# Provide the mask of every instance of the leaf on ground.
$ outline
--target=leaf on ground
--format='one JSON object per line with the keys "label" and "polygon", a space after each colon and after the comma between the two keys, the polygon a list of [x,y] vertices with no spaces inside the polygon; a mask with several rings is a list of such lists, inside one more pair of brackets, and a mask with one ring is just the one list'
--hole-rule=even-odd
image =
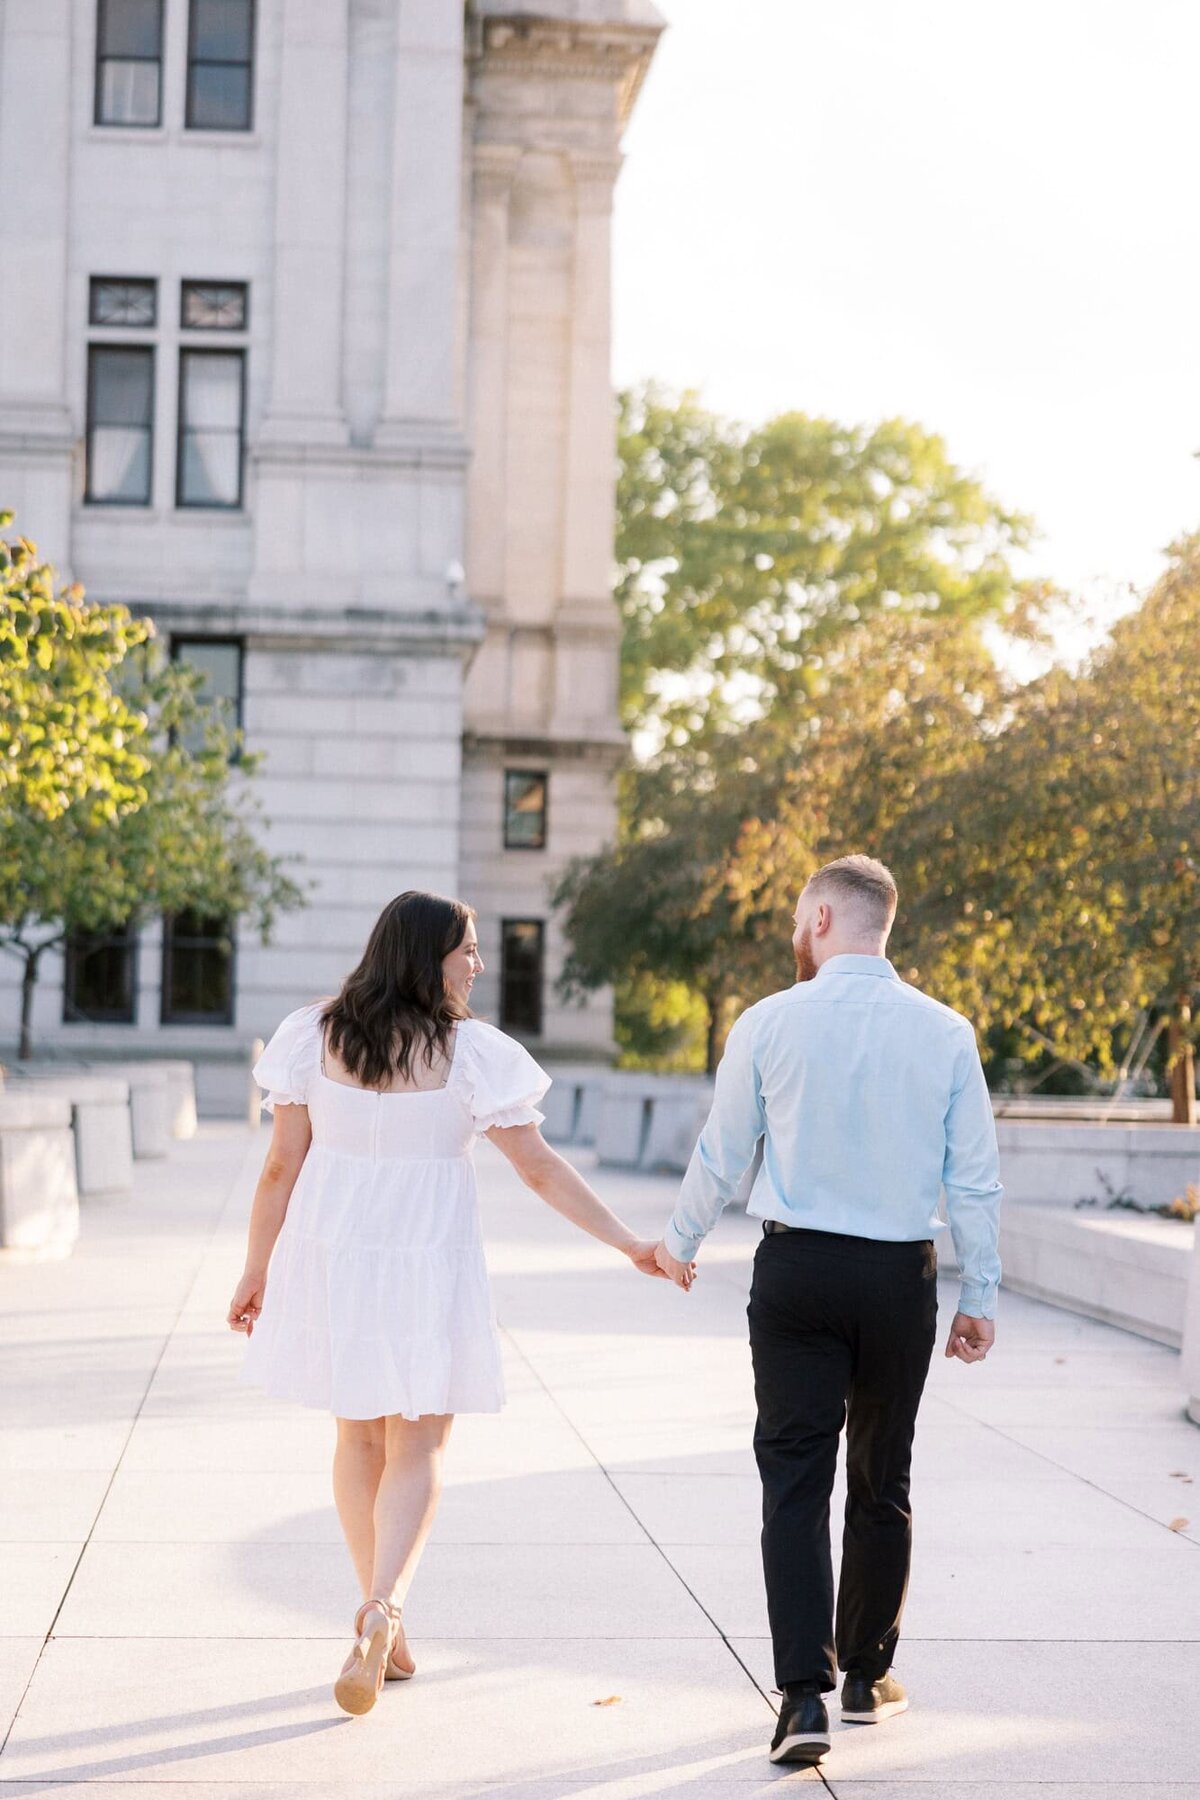
{"label": "leaf on ground", "polygon": [[592,1706],[605,1707],[620,1703],[622,1697],[618,1695],[611,1695],[605,1698],[596,1700],[592,1702]]}
{"label": "leaf on ground", "polygon": [[1054,1358],[1055,1364],[1064,1364],[1068,1359],[1064,1356]]}
{"label": "leaf on ground", "polygon": [[1169,1529],[1176,1532],[1184,1530],[1189,1525],[1189,1520],[1184,1517],[1178,1517],[1170,1521]]}
{"label": "leaf on ground", "polygon": [[1185,1471],[1170,1471],[1171,1478],[1188,1480],[1190,1478]]}

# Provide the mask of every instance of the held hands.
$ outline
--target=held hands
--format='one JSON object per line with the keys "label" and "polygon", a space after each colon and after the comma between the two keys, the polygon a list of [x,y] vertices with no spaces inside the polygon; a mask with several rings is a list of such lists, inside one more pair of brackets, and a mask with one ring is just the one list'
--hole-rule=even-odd
{"label": "held hands", "polygon": [[994,1321],[984,1318],[978,1318],[959,1312],[954,1317],[945,1351],[946,1358],[957,1358],[967,1363],[972,1363],[984,1360],[995,1339]]}
{"label": "held hands", "polygon": [[246,1273],[241,1277],[233,1295],[227,1316],[227,1323],[236,1332],[252,1335],[254,1323],[261,1313],[266,1283],[265,1276]]}
{"label": "held hands", "polygon": [[673,1257],[666,1249],[664,1244],[661,1240],[655,1247],[654,1254],[658,1271],[664,1275],[685,1291],[689,1290],[696,1278],[697,1272],[695,1261],[683,1262]]}

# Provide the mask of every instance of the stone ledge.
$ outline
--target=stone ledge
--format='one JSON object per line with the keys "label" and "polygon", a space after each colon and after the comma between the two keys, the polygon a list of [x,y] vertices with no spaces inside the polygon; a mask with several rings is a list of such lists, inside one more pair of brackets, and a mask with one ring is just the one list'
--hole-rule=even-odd
{"label": "stone ledge", "polygon": [[1000,1250],[1004,1287],[1179,1348],[1182,1342],[1187,1288],[1193,1250],[1194,1226],[1159,1218],[1067,1211],[1060,1206],[1006,1205],[1001,1208]]}

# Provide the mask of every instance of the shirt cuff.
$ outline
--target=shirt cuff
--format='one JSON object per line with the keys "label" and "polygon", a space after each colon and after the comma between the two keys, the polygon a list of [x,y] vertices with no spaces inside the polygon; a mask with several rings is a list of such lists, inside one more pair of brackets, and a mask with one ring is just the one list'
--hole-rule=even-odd
{"label": "shirt cuff", "polygon": [[997,1289],[995,1285],[976,1281],[963,1281],[960,1286],[960,1295],[957,1311],[968,1317],[994,1319],[996,1309]]}
{"label": "shirt cuff", "polygon": [[668,1253],[677,1260],[683,1262],[690,1262],[695,1256],[703,1239],[685,1237],[671,1220],[663,1234],[663,1244]]}

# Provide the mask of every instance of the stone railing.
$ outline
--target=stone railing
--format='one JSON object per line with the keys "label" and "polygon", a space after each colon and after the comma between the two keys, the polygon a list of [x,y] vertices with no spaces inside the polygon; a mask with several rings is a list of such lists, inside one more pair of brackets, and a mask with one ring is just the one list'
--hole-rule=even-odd
{"label": "stone railing", "polygon": [[15,1094],[10,1088],[0,1093],[0,1250],[6,1257],[29,1260],[69,1255],[79,1233],[79,1210],[71,1103],[65,1095],[42,1092],[36,1083],[26,1083]]}

